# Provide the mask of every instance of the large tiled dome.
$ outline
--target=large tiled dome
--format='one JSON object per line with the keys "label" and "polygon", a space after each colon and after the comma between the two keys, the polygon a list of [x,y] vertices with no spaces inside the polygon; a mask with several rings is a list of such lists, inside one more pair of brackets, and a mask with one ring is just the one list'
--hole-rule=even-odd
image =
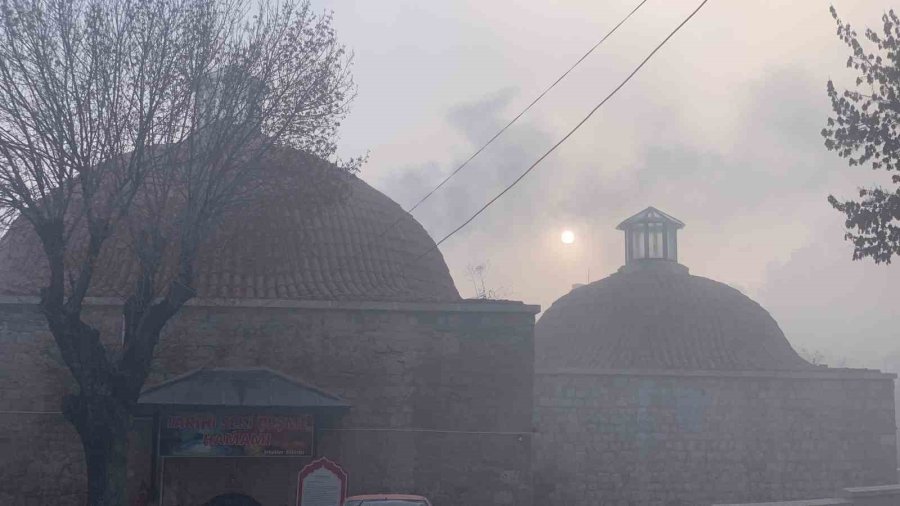
{"label": "large tiled dome", "polygon": [[536,324],[536,360],[539,368],[616,369],[745,370],[798,370],[812,367],[794,351],[775,321],[764,308],[737,290],[722,283],[689,274],[686,268],[672,262],[649,261],[638,267],[628,268],[599,281],[576,288],[556,301]]}
{"label": "large tiled dome", "polygon": [[[418,258],[435,246],[422,226],[392,200],[356,177],[350,177],[345,187],[346,198],[313,212],[309,205],[311,196],[303,178],[284,174],[303,174],[302,166],[317,162],[298,152],[283,150],[274,159],[288,166],[276,171],[285,183],[278,196],[263,192],[250,196],[242,209],[231,212],[213,235],[202,246],[196,267],[195,286],[199,298],[236,298],[394,301],[456,301],[459,296],[442,256],[436,249],[422,258]],[[0,295],[36,295],[47,279],[47,269],[40,243],[29,225],[20,218],[0,241]],[[138,267],[133,252],[121,233],[107,242],[89,296],[121,296],[130,292]]]}
{"label": "large tiled dome", "polygon": [[617,228],[625,233],[626,265],[613,275],[585,286],[578,287],[556,301],[539,320],[535,328],[536,362],[538,369],[667,369],[690,370],[799,370],[813,367],[795,352],[770,314],[757,303],[730,286],[702,277],[690,275],[687,268],[678,263],[677,233],[685,224],[652,206],[621,222]]}

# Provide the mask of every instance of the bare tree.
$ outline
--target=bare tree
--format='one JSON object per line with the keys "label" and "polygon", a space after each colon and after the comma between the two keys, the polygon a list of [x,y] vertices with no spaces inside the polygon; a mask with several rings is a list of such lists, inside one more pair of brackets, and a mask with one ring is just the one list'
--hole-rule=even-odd
{"label": "bare tree", "polygon": [[496,300],[505,296],[505,290],[499,289],[488,288],[486,281],[486,273],[490,265],[488,261],[480,264],[469,264],[466,269],[467,276],[472,282],[476,299],[489,300]]}
{"label": "bare tree", "polygon": [[825,355],[821,351],[800,347],[797,351],[800,356],[804,359],[811,364],[816,365],[825,365]]}
{"label": "bare tree", "polygon": [[[64,398],[63,413],[78,431],[86,455],[88,500],[91,505],[124,505],[127,434],[134,406],[149,372],[154,350],[165,325],[194,295],[194,272],[198,248],[223,216],[261,187],[277,188],[283,171],[265,172],[265,163],[277,165],[276,148],[288,147],[308,153],[339,173],[355,170],[360,160],[341,162],[335,159],[335,137],[354,89],[349,72],[350,57],[336,39],[329,15],[312,14],[307,0],[249,3],[244,0],[0,0],[0,205],[6,224],[33,228],[45,252],[49,275],[39,303],[54,339],[77,385],[77,393]],[[132,289],[123,294],[123,340],[116,347],[83,319],[83,307],[105,247],[117,237],[125,237],[139,266]]]}
{"label": "bare tree", "polygon": [[830,354],[826,354],[820,350],[803,347],[801,347],[796,351],[802,358],[813,365],[822,366],[828,366],[840,368],[849,367],[850,362],[847,357],[840,357]]}

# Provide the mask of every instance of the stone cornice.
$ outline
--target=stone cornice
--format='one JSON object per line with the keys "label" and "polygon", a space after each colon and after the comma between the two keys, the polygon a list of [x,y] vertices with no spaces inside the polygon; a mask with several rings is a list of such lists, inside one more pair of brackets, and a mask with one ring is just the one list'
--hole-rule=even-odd
{"label": "stone cornice", "polygon": [[892,380],[897,378],[896,374],[883,372],[871,369],[853,369],[820,367],[820,369],[804,371],[748,370],[733,371],[715,370],[677,370],[641,369],[581,369],[573,368],[539,369],[535,372],[536,376],[627,376],[644,377],[648,376],[665,377],[729,378],[795,379],[838,380],[856,380],[860,379],[883,380]]}
{"label": "stone cornice", "polygon": [[[343,301],[272,299],[203,298],[190,300],[186,305],[197,307],[273,308],[356,311],[426,312],[475,313],[516,313],[537,314],[541,310],[539,305],[532,305],[514,301],[466,300],[455,302],[399,302],[377,301]],[[36,305],[39,301],[38,296],[0,296],[0,305]],[[123,303],[122,299],[111,297],[87,297],[84,305],[93,306],[119,306]]]}

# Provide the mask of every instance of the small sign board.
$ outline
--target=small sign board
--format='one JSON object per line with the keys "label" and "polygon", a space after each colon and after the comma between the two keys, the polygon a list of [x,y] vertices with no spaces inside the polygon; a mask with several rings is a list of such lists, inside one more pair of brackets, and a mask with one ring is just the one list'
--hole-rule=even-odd
{"label": "small sign board", "polygon": [[159,453],[161,457],[300,457],[312,455],[314,438],[313,415],[279,415],[252,413],[229,414],[196,412],[171,414],[165,416],[160,420]]}
{"label": "small sign board", "polygon": [[297,506],[342,506],[347,494],[347,473],[337,464],[326,458],[319,458],[307,465],[298,474]]}

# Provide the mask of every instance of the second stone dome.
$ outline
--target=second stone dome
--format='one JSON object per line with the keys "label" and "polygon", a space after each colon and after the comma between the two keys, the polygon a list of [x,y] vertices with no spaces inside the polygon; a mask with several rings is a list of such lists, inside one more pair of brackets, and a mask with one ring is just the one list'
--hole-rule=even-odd
{"label": "second stone dome", "polygon": [[[688,269],[675,261],[674,231],[683,226],[680,222],[667,222],[671,217],[650,207],[644,215],[661,224],[657,227],[642,221],[639,214],[620,224],[631,244],[627,251],[639,251],[644,254],[630,254],[626,266],[607,278],[576,288],[553,303],[536,324],[536,365],[538,369],[586,369],[770,370],[804,370],[814,367],[796,353],[771,315],[757,303],[734,288],[713,280],[689,274]],[[660,238],[646,236],[655,229],[660,230]],[[653,255],[654,247],[663,244],[668,246],[658,248],[659,255]]]}

